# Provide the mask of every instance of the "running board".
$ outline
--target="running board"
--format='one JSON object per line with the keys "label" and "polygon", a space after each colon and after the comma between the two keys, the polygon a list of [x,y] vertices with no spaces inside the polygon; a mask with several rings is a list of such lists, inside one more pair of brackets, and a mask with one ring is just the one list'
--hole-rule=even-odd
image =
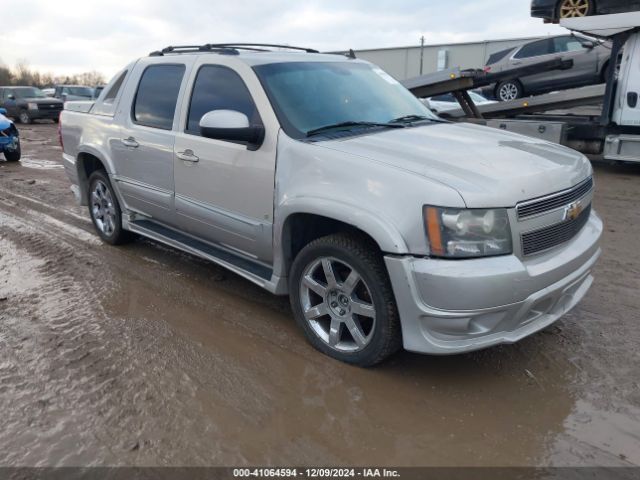
{"label": "running board", "polygon": [[127,227],[131,231],[186,252],[213,262],[224,267],[262,287],[271,290],[272,269],[261,264],[219,247],[214,246],[148,220],[135,220],[128,222]]}

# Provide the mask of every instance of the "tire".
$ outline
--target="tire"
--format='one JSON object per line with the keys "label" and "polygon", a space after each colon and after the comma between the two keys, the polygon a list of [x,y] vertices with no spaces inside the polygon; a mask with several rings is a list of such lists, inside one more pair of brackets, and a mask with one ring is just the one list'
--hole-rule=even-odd
{"label": "tire", "polygon": [[122,213],[117,198],[106,173],[102,169],[92,173],[89,178],[87,195],[89,212],[95,229],[97,233],[103,241],[112,245],[121,245],[129,242],[135,237],[132,233],[122,228]]}
{"label": "tire", "polygon": [[19,113],[18,118],[19,122],[23,124],[31,124],[32,120],[29,114],[26,110],[24,110]]}
{"label": "tire", "polygon": [[[390,281],[379,250],[373,242],[360,235],[343,233],[328,236],[315,240],[302,249],[293,262],[289,278],[290,299],[295,318],[311,345],[323,353],[337,360],[362,367],[368,367],[378,364],[401,348],[402,341],[399,317]],[[327,271],[333,272],[333,281]]]}
{"label": "tire", "polygon": [[510,80],[499,83],[496,89],[496,99],[503,102],[508,101],[514,100],[522,97],[524,92],[522,85],[519,80]]}
{"label": "tire", "polygon": [[594,0],[561,0],[558,2],[557,13],[557,19],[584,17],[592,15],[595,10],[595,4]]}
{"label": "tire", "polygon": [[17,149],[12,152],[8,151],[4,151],[4,155],[7,162],[16,162],[20,160],[21,156],[21,151],[20,144],[18,144]]}

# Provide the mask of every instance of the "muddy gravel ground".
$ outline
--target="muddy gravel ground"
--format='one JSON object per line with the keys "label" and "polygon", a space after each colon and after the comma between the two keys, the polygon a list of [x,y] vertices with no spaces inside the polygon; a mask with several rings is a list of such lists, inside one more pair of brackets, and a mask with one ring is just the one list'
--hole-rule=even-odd
{"label": "muddy gravel ground", "polygon": [[517,344],[456,357],[426,357],[402,352],[378,368],[365,370],[337,363],[310,348],[296,327],[286,299],[274,297],[242,279],[210,263],[142,239],[122,248],[103,245],[93,233],[86,209],[76,205],[60,162],[61,153],[54,124],[22,126],[23,160],[16,164],[0,162],[0,465],[326,465],[455,466],[589,465],[640,466],[640,166],[596,165],[596,207],[606,223],[603,254],[595,273],[596,282],[583,303],[554,326]]}

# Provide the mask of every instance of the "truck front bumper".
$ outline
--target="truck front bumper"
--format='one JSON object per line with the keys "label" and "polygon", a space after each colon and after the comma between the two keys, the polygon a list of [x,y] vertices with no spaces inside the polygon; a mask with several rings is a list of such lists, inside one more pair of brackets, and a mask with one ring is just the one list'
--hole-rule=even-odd
{"label": "truck front bumper", "polygon": [[406,350],[422,353],[443,355],[467,352],[505,343],[513,343],[550,325],[574,307],[584,296],[593,282],[591,271],[601,253],[599,242],[603,228],[602,222],[594,212],[581,232],[569,242],[551,252],[522,260],[515,255],[468,260],[443,260],[405,256],[386,256],[385,260],[395,295],[401,320],[404,346]]}

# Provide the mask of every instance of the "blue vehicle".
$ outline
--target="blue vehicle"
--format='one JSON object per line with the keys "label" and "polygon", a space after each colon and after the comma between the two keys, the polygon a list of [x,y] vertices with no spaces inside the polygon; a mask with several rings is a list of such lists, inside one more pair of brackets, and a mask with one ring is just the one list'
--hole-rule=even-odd
{"label": "blue vehicle", "polygon": [[20,160],[21,155],[21,151],[19,137],[19,133],[13,122],[6,117],[7,112],[4,108],[0,108],[0,152],[4,153],[5,159],[10,162],[16,161]]}

